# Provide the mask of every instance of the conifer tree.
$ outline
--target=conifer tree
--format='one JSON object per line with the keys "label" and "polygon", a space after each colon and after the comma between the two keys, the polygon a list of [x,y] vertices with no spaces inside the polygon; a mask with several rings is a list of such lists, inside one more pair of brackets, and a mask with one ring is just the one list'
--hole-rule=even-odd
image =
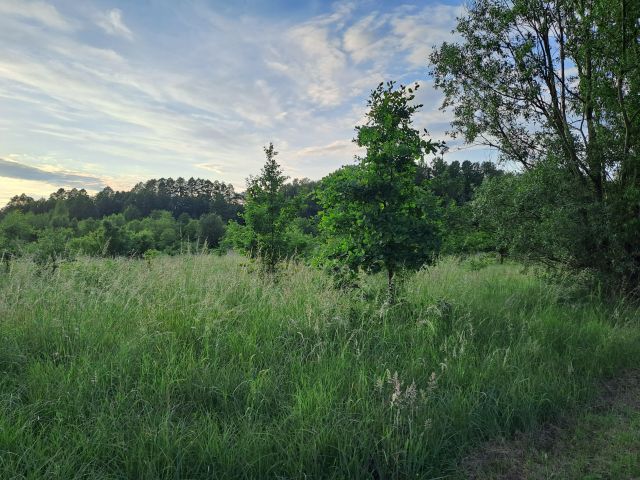
{"label": "conifer tree", "polygon": [[252,237],[253,255],[259,257],[267,273],[275,273],[278,262],[286,256],[286,243],[284,233],[291,216],[283,190],[283,186],[288,177],[284,175],[282,168],[275,159],[278,153],[271,142],[264,150],[266,157],[266,161],[259,175],[248,178],[245,209],[243,216]]}

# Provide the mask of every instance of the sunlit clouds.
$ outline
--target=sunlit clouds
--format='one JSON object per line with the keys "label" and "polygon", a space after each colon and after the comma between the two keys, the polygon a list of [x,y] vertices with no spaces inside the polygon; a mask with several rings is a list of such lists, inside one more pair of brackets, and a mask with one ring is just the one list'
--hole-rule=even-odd
{"label": "sunlit clouds", "polygon": [[[256,172],[262,163],[262,146],[273,141],[290,176],[318,178],[349,162],[358,151],[351,141],[354,126],[362,119],[368,93],[381,80],[396,79],[406,84],[420,79],[424,85],[419,98],[425,105],[424,119],[432,136],[444,136],[449,118],[437,110],[440,95],[431,89],[427,76],[427,56],[432,46],[450,37],[460,6],[419,2],[410,5],[373,2],[298,5],[293,15],[284,5],[268,11],[260,7],[236,9],[220,2],[104,2],[1,0],[0,9],[0,159],[21,163],[30,174],[44,163],[58,170],[58,177],[34,179],[32,175],[5,177],[0,173],[0,204],[22,191],[35,196],[48,195],[54,187],[83,187],[94,192],[104,184],[129,186],[139,180],[163,176],[204,177],[228,181],[242,189],[246,176]],[[80,177],[71,184],[64,172]]]}

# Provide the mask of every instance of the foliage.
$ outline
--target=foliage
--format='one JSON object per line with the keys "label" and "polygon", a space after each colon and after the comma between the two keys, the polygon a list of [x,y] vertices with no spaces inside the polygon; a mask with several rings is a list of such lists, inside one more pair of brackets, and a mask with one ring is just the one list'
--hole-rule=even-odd
{"label": "foliage", "polygon": [[[543,246],[538,240],[530,244],[537,249],[530,253],[549,262],[563,256],[579,267],[596,269],[619,283],[635,286],[640,278],[640,249],[637,239],[640,235],[640,195],[640,63],[640,3],[629,0],[557,0],[552,2],[475,0],[457,24],[460,43],[445,43],[431,55],[432,71],[436,86],[445,93],[444,108],[451,107],[455,115],[453,128],[469,142],[477,142],[497,148],[506,160],[519,162],[525,169],[547,169],[543,164],[553,163],[563,179],[544,186],[553,200],[547,203],[544,196],[538,196],[547,211],[553,210],[558,195],[569,197],[564,214],[572,210],[579,220],[579,228],[572,232],[576,241],[562,243],[567,250],[557,251],[555,241]],[[565,236],[566,227],[556,218],[545,225],[538,225],[532,235],[540,237]],[[558,231],[540,231],[558,227]]]}
{"label": "foliage", "polygon": [[214,213],[213,213],[203,215],[200,219],[198,231],[198,237],[201,241],[206,242],[209,247],[217,247],[225,231],[225,226],[221,217]]}
{"label": "foliage", "polygon": [[274,273],[278,262],[287,256],[288,252],[284,231],[292,216],[292,211],[288,207],[283,187],[287,178],[275,158],[277,154],[271,142],[268,147],[264,147],[266,161],[259,175],[248,179],[245,207],[242,217],[252,238],[251,244],[256,249],[250,253],[260,259],[267,272]]}
{"label": "foliage", "polygon": [[127,221],[149,216],[154,210],[165,210],[171,212],[176,218],[185,213],[192,218],[198,218],[207,213],[215,213],[221,216],[225,222],[231,219],[237,219],[241,208],[240,196],[235,193],[232,185],[222,182],[191,178],[187,180],[183,179],[161,178],[139,183],[130,191],[115,191],[108,186],[92,197],[84,190],[73,189],[69,190],[60,189],[50,195],[48,199],[35,200],[24,194],[13,198],[0,212],[0,219],[12,211],[39,214],[50,213],[57,209],[65,213],[69,220],[82,220],[90,218],[102,218],[119,213],[124,213]]}
{"label": "foliage", "polygon": [[327,244],[324,250],[325,263],[335,270],[345,266],[351,271],[362,269],[373,272],[383,269],[387,271],[390,295],[392,294],[394,274],[405,269],[416,269],[432,261],[439,248],[437,200],[429,191],[416,184],[417,164],[425,155],[436,151],[436,144],[424,139],[411,125],[412,117],[421,106],[413,104],[415,97],[413,89],[402,86],[396,89],[392,81],[385,85],[381,83],[370,95],[366,124],[357,127],[356,144],[367,149],[366,155],[360,158],[357,165],[344,167],[326,178],[317,194],[322,206],[320,227],[327,238]]}
{"label": "foliage", "polygon": [[[507,254],[526,261],[559,268],[569,267],[577,271],[590,270],[622,274],[629,265],[612,263],[618,260],[625,263],[622,253],[615,256],[601,255],[609,249],[611,223],[604,203],[591,203],[588,195],[565,169],[553,161],[542,162],[533,169],[519,175],[509,174],[485,182],[478,191],[473,203],[474,211],[483,229],[491,234],[492,241],[501,254]],[[591,222],[597,218],[601,219],[601,223]]]}
{"label": "foliage", "polygon": [[72,229],[50,229],[45,231],[38,238],[37,242],[31,245],[30,249],[33,253],[33,257],[35,261],[41,264],[55,263],[59,260],[69,257],[68,242],[72,235]]}

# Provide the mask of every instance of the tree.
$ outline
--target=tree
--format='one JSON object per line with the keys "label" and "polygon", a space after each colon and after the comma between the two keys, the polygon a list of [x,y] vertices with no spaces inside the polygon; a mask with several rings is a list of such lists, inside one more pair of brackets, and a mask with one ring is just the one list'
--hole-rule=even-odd
{"label": "tree", "polygon": [[139,208],[134,205],[129,205],[124,209],[123,214],[125,221],[130,222],[134,220],[138,220],[142,218],[142,215],[139,209]]}
{"label": "tree", "polygon": [[432,260],[439,246],[437,199],[429,192],[416,183],[417,163],[423,160],[425,155],[436,152],[438,144],[426,139],[412,127],[412,117],[421,106],[414,104],[414,89],[403,86],[396,88],[394,82],[389,82],[374,89],[369,100],[366,124],[356,127],[355,143],[366,148],[366,155],[359,158],[357,165],[346,166],[324,179],[318,195],[322,207],[320,229],[329,240],[324,255],[331,267],[355,272],[360,269],[371,272],[386,270],[388,281],[389,299],[393,300],[395,274],[404,269],[415,269]]}
{"label": "tree", "polygon": [[566,266],[578,269],[589,263],[599,270],[606,270],[609,258],[587,248],[591,242],[602,243],[606,241],[607,231],[600,226],[582,222],[582,214],[586,212],[590,217],[602,216],[603,203],[591,203],[584,190],[554,162],[544,162],[521,174],[508,174],[488,180],[480,187],[472,204],[482,229],[491,235],[493,243],[501,258],[506,254],[528,261],[544,264],[551,267]]}
{"label": "tree", "polygon": [[[586,232],[587,236],[575,243],[575,247],[600,254],[587,256],[584,251],[570,251],[567,258],[578,268],[595,268],[614,275],[624,282],[637,285],[640,275],[640,149],[640,24],[640,3],[632,0],[474,0],[458,23],[459,43],[443,43],[430,57],[436,87],[442,89],[445,96],[443,108],[452,108],[455,115],[453,130],[470,142],[477,142],[496,148],[506,160],[518,162],[527,171],[543,164],[555,163],[557,171],[568,179],[560,184],[579,189],[582,202],[575,211],[581,225],[590,226],[574,233]],[[550,247],[545,253],[549,259],[558,255]],[[592,235],[595,230],[608,233]],[[557,193],[548,189],[549,196]]]}
{"label": "tree", "polygon": [[67,192],[66,199],[66,205],[69,213],[69,217],[80,220],[89,218],[95,216],[96,211],[94,199],[90,197],[85,189],[77,190],[75,188]]}
{"label": "tree", "polygon": [[213,213],[208,214],[204,215],[200,218],[198,232],[200,240],[207,243],[208,246],[213,247],[217,247],[225,231],[225,226],[221,217],[217,214]]}
{"label": "tree", "polygon": [[267,158],[259,176],[248,178],[247,187],[245,209],[243,216],[247,227],[253,236],[256,250],[253,254],[259,256],[267,272],[274,273],[277,264],[287,253],[284,231],[291,217],[284,194],[283,185],[287,178],[275,158],[277,154],[272,143],[263,149]]}

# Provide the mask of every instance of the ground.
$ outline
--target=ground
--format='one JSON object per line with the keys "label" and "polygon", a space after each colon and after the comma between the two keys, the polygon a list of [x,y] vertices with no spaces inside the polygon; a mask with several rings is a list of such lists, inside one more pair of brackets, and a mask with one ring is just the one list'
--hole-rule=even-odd
{"label": "ground", "polygon": [[506,480],[517,479],[599,479],[640,479],[640,370],[632,370],[621,377],[601,383],[601,394],[596,402],[581,413],[575,412],[553,424],[547,424],[538,430],[527,435],[521,434],[512,439],[492,442],[466,458],[461,467],[461,478]]}

